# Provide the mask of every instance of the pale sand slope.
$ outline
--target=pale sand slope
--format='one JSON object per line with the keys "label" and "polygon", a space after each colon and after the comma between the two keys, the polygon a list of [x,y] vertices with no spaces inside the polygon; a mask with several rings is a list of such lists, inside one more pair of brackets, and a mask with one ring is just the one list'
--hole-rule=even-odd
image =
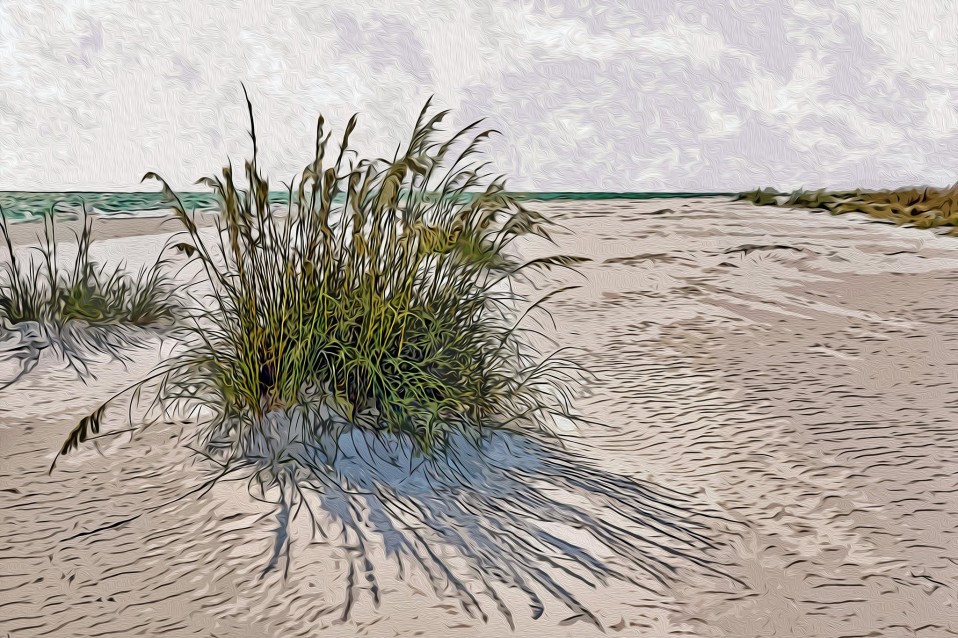
{"label": "pale sand slope", "polygon": [[[610,635],[795,636],[938,636],[958,634],[958,431],[953,388],[958,387],[958,240],[852,218],[703,199],[550,203],[537,208],[560,218],[572,233],[558,237],[561,251],[593,258],[580,275],[558,272],[553,282],[583,285],[550,303],[557,327],[544,323],[556,342],[585,349],[584,362],[598,377],[579,409],[601,423],[569,444],[594,460],[593,480],[617,472],[691,494],[691,507],[720,513],[737,523],[706,519],[717,550],[689,549],[689,555],[713,560],[745,587],[681,557],[668,559],[679,571],[665,587],[637,572],[634,586],[614,582],[593,591],[560,574],[557,578],[592,609]],[[290,572],[261,575],[275,540],[275,507],[250,499],[243,484],[221,484],[198,500],[194,496],[115,528],[87,536],[74,535],[127,518],[195,487],[208,470],[177,443],[178,427],[156,428],[132,443],[107,439],[103,458],[88,445],[47,477],[51,456],[73,424],[108,394],[150,369],[159,355],[146,351],[126,371],[116,365],[98,367],[99,378],[85,386],[47,360],[0,399],[0,636],[98,636],[501,635],[509,630],[495,603],[475,589],[489,622],[466,616],[455,599],[438,599],[416,566],[406,564],[407,581],[396,580],[396,567],[374,543],[366,548],[379,579],[383,603],[376,610],[367,591],[358,595],[347,622],[338,622],[351,563],[337,536],[310,546],[306,516],[293,523]],[[522,636],[587,636],[597,632],[584,622],[562,622],[574,614],[539,587],[546,613],[533,621],[523,595],[499,588]],[[129,237],[99,243],[99,249],[140,263],[165,237]],[[419,503],[427,511],[450,493]],[[668,557],[664,550],[647,549],[650,557]],[[110,427],[123,427],[118,413]]]}

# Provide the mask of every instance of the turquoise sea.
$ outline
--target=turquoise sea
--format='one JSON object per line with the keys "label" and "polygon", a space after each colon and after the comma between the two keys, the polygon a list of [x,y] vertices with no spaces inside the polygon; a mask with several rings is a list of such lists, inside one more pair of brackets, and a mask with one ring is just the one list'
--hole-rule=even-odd
{"label": "turquoise sea", "polygon": [[[77,213],[84,203],[89,211],[105,215],[117,214],[130,215],[143,214],[169,208],[162,192],[50,192],[0,191],[0,207],[8,218],[16,220],[34,218],[53,210],[64,213]],[[524,192],[514,193],[517,197],[527,201],[580,200],[683,198],[732,195],[731,193],[647,192]],[[188,210],[212,209],[216,207],[216,197],[210,193],[188,192],[178,194]],[[289,200],[286,191],[271,192],[270,199],[275,203],[285,203]]]}

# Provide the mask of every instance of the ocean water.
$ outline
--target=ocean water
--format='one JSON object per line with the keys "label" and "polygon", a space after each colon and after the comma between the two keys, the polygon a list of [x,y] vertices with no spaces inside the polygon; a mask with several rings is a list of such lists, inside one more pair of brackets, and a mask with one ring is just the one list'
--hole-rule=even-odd
{"label": "ocean water", "polygon": [[[52,192],[0,191],[0,207],[9,220],[22,220],[36,218],[51,211],[66,214],[78,214],[84,205],[91,212],[103,215],[147,215],[168,209],[169,205],[162,192]],[[513,194],[525,201],[584,200],[628,199],[633,200],[664,198],[684,198],[730,195],[730,193],[647,192],[524,192]],[[201,210],[216,209],[217,198],[211,193],[185,192],[177,193],[187,210]],[[279,204],[288,203],[288,194],[282,190],[270,193],[270,201]]]}

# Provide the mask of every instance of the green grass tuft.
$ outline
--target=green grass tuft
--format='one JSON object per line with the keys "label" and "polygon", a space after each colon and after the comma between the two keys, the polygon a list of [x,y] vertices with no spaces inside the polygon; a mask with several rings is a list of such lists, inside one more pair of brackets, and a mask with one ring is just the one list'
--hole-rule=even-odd
{"label": "green grass tuft", "polygon": [[25,258],[14,246],[4,211],[0,208],[0,228],[7,254],[0,262],[0,333],[10,333],[16,343],[6,354],[21,361],[21,369],[14,379],[5,381],[1,387],[10,386],[35,366],[42,351],[50,349],[82,376],[89,374],[88,359],[104,354],[126,361],[124,349],[144,344],[142,329],[169,329],[178,321],[181,304],[162,257],[135,275],[125,272],[122,266],[109,269],[95,262],[90,255],[93,220],[84,206],[83,230],[76,237],[77,253],[72,262],[65,264],[58,259],[55,215],[53,211],[43,217],[44,232],[34,253]]}
{"label": "green grass tuft", "polygon": [[89,252],[92,236],[93,220],[84,207],[84,223],[82,233],[76,237],[77,255],[68,267],[58,263],[56,251],[56,220],[52,213],[44,216],[44,236],[39,247],[40,260],[18,258],[9,231],[5,214],[0,209],[0,228],[7,250],[7,258],[0,262],[0,318],[14,325],[26,322],[34,322],[49,326],[61,326],[71,321],[82,321],[92,326],[119,325],[154,327],[172,324],[176,316],[172,281],[162,269],[162,261],[142,269],[137,275],[129,275],[120,265],[110,270],[92,260]]}
{"label": "green grass tuft", "polygon": [[[448,112],[430,115],[428,101],[403,152],[390,160],[358,160],[348,144],[357,120],[354,115],[331,162],[323,117],[318,120],[314,158],[289,188],[289,204],[284,211],[269,202],[269,185],[257,166],[257,139],[249,102],[254,157],[245,163],[246,190],[237,186],[231,166],[201,182],[212,188],[221,205],[215,235],[204,237],[176,195],[162,182],[186,236],[176,247],[202,266],[201,284],[209,291],[209,303],[195,310],[186,352],[166,362],[161,372],[160,401],[187,401],[214,409],[215,415],[199,435],[206,447],[236,459],[277,457],[298,446],[313,446],[339,428],[356,427],[412,441],[418,454],[429,456],[443,449],[449,433],[458,432],[478,441],[485,428],[507,428],[546,432],[554,414],[570,415],[571,390],[580,370],[555,354],[541,358],[518,323],[538,302],[521,311],[526,299],[513,290],[516,280],[534,270],[575,267],[580,258],[560,256],[521,262],[509,251],[514,241],[527,235],[548,239],[551,222],[506,193],[502,177],[490,178],[473,158],[492,130],[473,135],[480,121],[444,138],[437,127]],[[306,418],[277,432],[275,414],[306,414]]]}

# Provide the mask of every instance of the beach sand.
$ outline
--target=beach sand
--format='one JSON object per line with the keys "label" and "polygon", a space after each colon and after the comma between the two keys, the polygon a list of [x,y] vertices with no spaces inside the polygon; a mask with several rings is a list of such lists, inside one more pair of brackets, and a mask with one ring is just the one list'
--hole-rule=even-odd
{"label": "beach sand", "polygon": [[[563,434],[596,477],[629,477],[683,493],[689,508],[709,512],[706,535],[716,545],[673,557],[664,546],[647,551],[677,570],[663,585],[646,573],[592,588],[555,570],[556,579],[594,611],[607,636],[942,636],[958,634],[958,435],[956,424],[958,373],[958,240],[866,219],[708,199],[553,202],[534,206],[567,227],[556,236],[560,252],[590,257],[578,274],[560,270],[549,276],[551,285],[579,285],[548,304],[556,325],[543,320],[543,330],[560,345],[582,349],[581,361],[597,377],[576,407],[596,423]],[[382,589],[378,609],[367,590],[356,598],[345,621],[341,614],[353,549],[334,536],[311,544],[306,516],[292,522],[288,569],[262,574],[275,544],[276,507],[251,498],[244,483],[225,483],[147,513],[198,486],[209,472],[182,444],[182,424],[157,425],[131,441],[123,436],[89,442],[46,475],[54,454],[75,424],[109,395],[148,372],[161,358],[161,343],[155,342],[126,365],[104,362],[93,366],[98,378],[84,382],[50,358],[0,395],[0,636],[498,636],[511,630],[494,602],[475,589],[489,620],[469,616],[455,599],[438,597],[413,564],[400,580],[396,563],[375,541],[365,547]],[[153,219],[98,220],[95,255],[139,265],[153,258],[174,227]],[[534,620],[523,595],[500,588],[503,601],[513,610],[516,636],[588,636],[600,633],[547,593],[539,590],[545,612]],[[18,224],[14,237],[24,242],[36,225]],[[119,410],[109,418],[109,428],[125,427]]]}

